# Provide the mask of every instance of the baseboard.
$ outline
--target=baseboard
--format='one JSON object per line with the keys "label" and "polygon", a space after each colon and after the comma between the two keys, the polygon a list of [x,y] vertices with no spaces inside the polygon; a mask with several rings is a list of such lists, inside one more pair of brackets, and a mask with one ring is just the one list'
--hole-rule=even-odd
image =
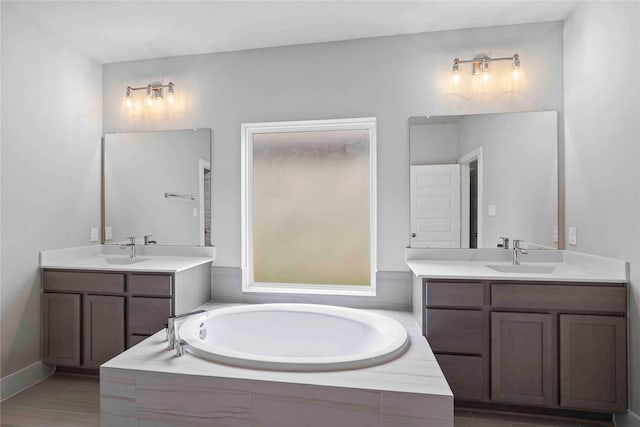
{"label": "baseboard", "polygon": [[42,381],[54,373],[54,366],[44,364],[40,361],[39,361],[32,364],[0,379],[0,402],[5,400],[38,383]]}
{"label": "baseboard", "polygon": [[640,427],[640,416],[632,411],[630,411],[625,414],[615,414],[614,419],[615,425],[618,427]]}

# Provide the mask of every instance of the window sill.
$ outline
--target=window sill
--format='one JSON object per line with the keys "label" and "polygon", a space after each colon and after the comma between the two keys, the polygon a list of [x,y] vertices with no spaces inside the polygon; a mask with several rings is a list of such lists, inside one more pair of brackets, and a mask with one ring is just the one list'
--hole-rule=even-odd
{"label": "window sill", "polygon": [[268,293],[291,294],[309,294],[324,295],[347,296],[352,296],[375,297],[377,292],[373,286],[352,286],[344,285],[340,286],[318,285],[303,285],[269,284],[252,284],[254,285],[244,286],[242,290],[243,293]]}

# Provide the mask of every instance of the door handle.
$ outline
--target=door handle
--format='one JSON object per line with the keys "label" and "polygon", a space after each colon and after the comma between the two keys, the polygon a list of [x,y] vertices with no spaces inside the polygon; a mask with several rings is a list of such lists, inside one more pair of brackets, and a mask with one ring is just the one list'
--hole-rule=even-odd
{"label": "door handle", "polygon": [[412,233],[411,236],[413,238],[417,237],[416,236],[416,233]]}

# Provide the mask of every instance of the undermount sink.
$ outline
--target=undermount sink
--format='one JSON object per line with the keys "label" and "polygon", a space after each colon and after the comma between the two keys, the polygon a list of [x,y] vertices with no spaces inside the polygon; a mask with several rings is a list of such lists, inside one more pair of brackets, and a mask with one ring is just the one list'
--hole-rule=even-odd
{"label": "undermount sink", "polygon": [[128,265],[135,264],[149,260],[149,258],[142,258],[120,257],[118,256],[110,257],[98,256],[100,257],[91,258],[83,260],[77,262],[77,264],[88,265]]}
{"label": "undermount sink", "polygon": [[488,265],[486,266],[498,272],[507,273],[536,274],[548,274],[553,273],[556,267],[555,266],[541,265],[532,265],[528,264],[524,265]]}
{"label": "undermount sink", "polygon": [[107,264],[115,264],[126,265],[133,264],[149,260],[145,258],[108,258],[106,257],[104,258]]}

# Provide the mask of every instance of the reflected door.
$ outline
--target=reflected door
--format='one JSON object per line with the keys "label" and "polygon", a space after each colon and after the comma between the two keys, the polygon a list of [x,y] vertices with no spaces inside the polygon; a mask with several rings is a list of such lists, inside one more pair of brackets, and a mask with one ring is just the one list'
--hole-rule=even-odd
{"label": "reflected door", "polygon": [[412,231],[411,240],[411,247],[424,248],[460,248],[461,237],[460,226],[460,165],[455,163],[450,165],[419,165],[411,166],[411,227]]}

